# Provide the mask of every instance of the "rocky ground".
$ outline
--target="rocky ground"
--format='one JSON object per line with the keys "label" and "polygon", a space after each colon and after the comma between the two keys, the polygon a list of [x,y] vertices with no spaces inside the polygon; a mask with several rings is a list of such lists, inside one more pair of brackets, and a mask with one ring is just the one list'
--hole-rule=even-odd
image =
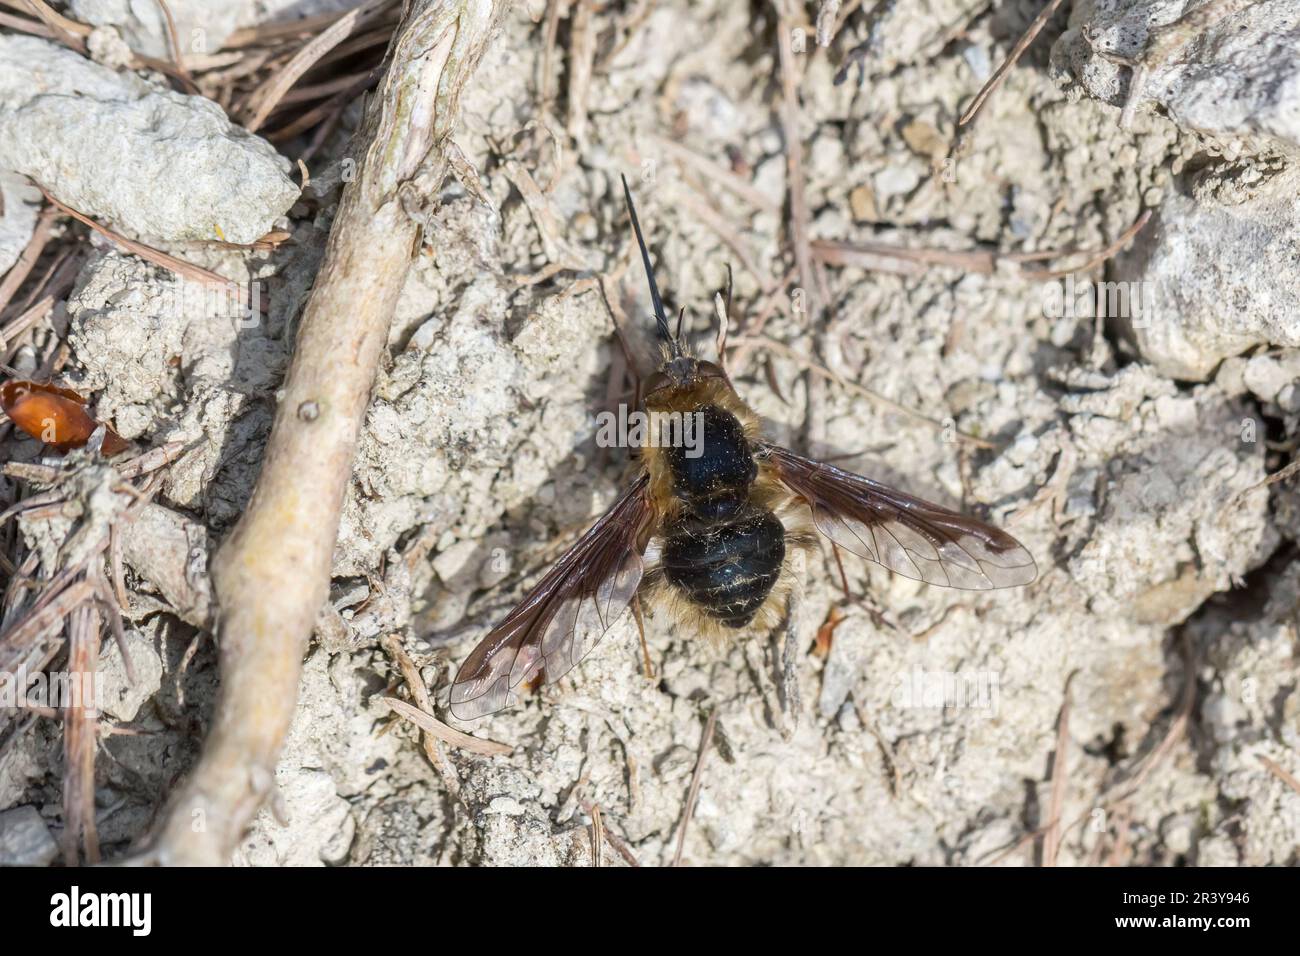
{"label": "rocky ground", "polygon": [[[465,95],[456,140],[483,180],[490,207],[449,181],[408,279],[367,419],[336,551],[332,600],[307,657],[298,714],[277,773],[278,794],[236,856],[243,864],[588,864],[593,806],[599,806],[606,863],[693,864],[1295,864],[1300,843],[1297,497],[1290,482],[1263,483],[1292,459],[1300,401],[1300,13],[1292,3],[1078,0],[1061,6],[954,146],[958,120],[1043,7],[1035,1],[828,2],[818,46],[818,6],[639,0],[623,3],[536,1],[513,9]],[[0,345],[0,360],[31,376],[66,342],[62,380],[92,397],[95,414],[144,447],[183,443],[125,557],[130,610],[123,644],[106,639],[99,662],[108,697],[95,757],[95,819],[105,856],[124,856],[198,755],[218,681],[215,648],[192,607],[207,552],[240,516],[255,478],[295,327],[348,172],[356,103],[328,131],[270,142],[206,97],[180,92],[131,56],[168,57],[164,28],[127,3],[72,0],[65,12],[90,27],[88,55],[0,25],[0,271],[11,267],[39,224],[35,178],[56,198],[131,238],[265,291],[266,312],[250,320],[102,235],[83,239],[66,294],[24,334]],[[630,614],[563,682],[518,709],[461,727],[514,748],[494,758],[448,749],[441,774],[380,698],[404,687],[391,647],[394,634],[442,703],[454,668],[584,524],[611,502],[630,471],[621,451],[595,448],[596,414],[629,398],[615,320],[650,367],[648,305],[617,182],[631,179],[667,296],[706,358],[716,351],[712,296],[735,273],[728,367],[774,439],[1006,526],[1036,555],[1040,578],[1027,588],[977,594],[930,588],[848,558],[849,600],[828,553],[812,552],[795,621],[797,701],[783,684],[783,634],[756,633],[717,649],[648,607],[649,679]],[[0,859],[52,860],[63,827],[64,739],[57,719],[0,715]],[[203,37],[192,64],[201,89],[219,89],[220,53],[237,29],[350,4],[170,3],[180,37]],[[48,576],[76,523],[96,520],[89,481],[79,517],[20,516],[2,532],[14,564],[35,552]],[[9,432],[0,449],[6,461],[40,461],[41,444]],[[13,476],[0,482],[0,507],[38,490]],[[682,841],[687,795],[698,763],[699,795]],[[784,109],[781,45],[798,100]]]}

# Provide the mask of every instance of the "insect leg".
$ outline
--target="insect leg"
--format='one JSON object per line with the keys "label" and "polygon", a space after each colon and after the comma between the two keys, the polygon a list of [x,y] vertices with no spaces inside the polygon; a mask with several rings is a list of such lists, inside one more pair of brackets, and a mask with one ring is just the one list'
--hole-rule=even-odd
{"label": "insect leg", "polygon": [[850,591],[844,566],[841,559],[839,546],[831,542],[832,552],[839,572],[841,583],[846,599],[866,610],[876,627],[885,627],[895,631],[901,630],[897,624],[887,618],[882,608],[873,599],[857,597]]}
{"label": "insect leg", "polygon": [[831,543],[832,552],[839,572],[842,588],[847,599],[852,600],[854,599],[849,587],[845,570],[841,559],[839,546],[832,542]]}
{"label": "insect leg", "polygon": [[647,680],[654,681],[656,675],[651,660],[646,639],[641,606],[639,595],[634,595],[631,602],[631,606],[638,630],[641,647],[643,653],[644,669]]}

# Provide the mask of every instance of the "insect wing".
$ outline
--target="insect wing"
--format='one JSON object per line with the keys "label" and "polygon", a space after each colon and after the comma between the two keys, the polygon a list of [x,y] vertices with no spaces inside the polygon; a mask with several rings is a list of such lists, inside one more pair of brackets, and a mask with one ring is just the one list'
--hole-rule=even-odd
{"label": "insect wing", "polygon": [[976,519],[895,490],[877,482],[770,444],[762,447],[769,464],[786,487],[808,503],[816,529],[836,545],[902,575],[934,585],[974,590],[983,590],[1028,584],[1038,576],[1033,556],[1018,541],[1005,532]]}
{"label": "insect wing", "polygon": [[644,532],[654,515],[643,474],[553,567],[500,624],[478,644],[460,668],[450,694],[450,710],[459,719],[466,720],[492,713],[517,703],[519,686],[541,674],[547,683],[553,683],[574,667],[623,613],[635,593],[643,575]]}

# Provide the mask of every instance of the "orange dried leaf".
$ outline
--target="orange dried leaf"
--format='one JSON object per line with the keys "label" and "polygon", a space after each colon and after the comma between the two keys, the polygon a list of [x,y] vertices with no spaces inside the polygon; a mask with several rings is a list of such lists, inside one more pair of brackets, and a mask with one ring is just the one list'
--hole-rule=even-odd
{"label": "orange dried leaf", "polygon": [[812,650],[813,655],[824,660],[829,654],[835,630],[841,622],[845,619],[845,615],[836,607],[832,607],[827,617],[817,631]]}
{"label": "orange dried leaf", "polygon": [[[33,438],[44,442],[54,451],[62,453],[86,445],[99,423],[85,410],[85,399],[75,391],[51,384],[22,380],[12,380],[0,385],[0,406],[17,428]],[[102,448],[103,455],[111,456],[128,449],[132,445],[107,425]]]}

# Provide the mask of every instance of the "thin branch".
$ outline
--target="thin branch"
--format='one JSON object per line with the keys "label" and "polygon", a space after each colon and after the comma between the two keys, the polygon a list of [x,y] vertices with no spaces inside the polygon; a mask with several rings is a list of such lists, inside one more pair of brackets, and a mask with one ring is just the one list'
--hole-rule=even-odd
{"label": "thin branch", "polygon": [[284,40],[289,38],[313,35],[326,28],[346,16],[349,11],[320,14],[296,19],[262,24],[237,30],[228,37],[223,45],[223,49],[233,49]]}
{"label": "thin branch", "polygon": [[[632,867],[640,867],[640,863],[625,842],[615,833],[606,827],[603,831],[606,839],[619,855]],[[593,816],[597,809],[595,805],[579,797],[579,804],[586,813]]]}
{"label": "thin branch", "polygon": [[[1146,210],[1115,240],[1099,250],[1062,249],[1020,253],[978,249],[968,250],[952,250],[936,248],[913,248],[880,242],[863,242],[847,243],[819,240],[810,245],[817,261],[833,266],[848,266],[909,276],[921,275],[932,268],[949,268],[976,274],[993,275],[1001,263],[1013,264],[1029,281],[1048,281],[1091,270],[1114,256],[1146,226],[1152,215],[1152,210]],[[1079,265],[1054,269],[1028,268],[1025,263],[1062,258],[1083,254],[1088,258]]]}
{"label": "thin branch", "polygon": [[1268,771],[1288,786],[1297,793],[1300,794],[1300,780],[1269,758],[1263,755],[1258,755],[1258,758]]}
{"label": "thin branch", "polygon": [[44,23],[23,17],[0,12],[0,27],[6,28],[48,39],[56,39],[56,32]]}
{"label": "thin branch", "polygon": [[305,647],[329,591],[331,560],[360,430],[391,320],[417,244],[420,227],[408,211],[438,193],[448,168],[445,152],[457,117],[460,94],[485,50],[505,0],[411,0],[390,48],[390,65],[379,90],[370,100],[357,140],[362,147],[355,179],[345,187],[323,262],[299,324],[295,352],[284,383],[261,470],[249,504],[211,564],[220,657],[220,694],[202,758],[164,813],[145,861],[177,865],[224,865],[256,813],[271,794],[279,751],[293,719]]}
{"label": "thin branch", "polygon": [[698,797],[703,768],[714,735],[718,713],[716,706],[711,712],[705,727],[691,780],[675,851],[671,864],[674,868],[680,865],[684,849],[687,833]]}
{"label": "thin branch", "polygon": [[390,4],[394,0],[368,0],[341,17],[323,32],[305,45],[278,71],[249,97],[245,111],[248,117],[244,125],[251,132],[257,132],[288,91],[318,61],[347,38],[357,26]]}
{"label": "thin branch", "polygon": [[[779,341],[763,335],[745,335],[733,339],[728,343],[728,347],[742,347],[747,345],[777,352],[800,363],[809,370],[833,382],[843,388],[867,398],[882,406],[940,430],[948,428],[947,424],[897,402],[879,393],[844,378],[818,362]],[[995,443],[956,430],[955,435],[960,440],[979,447],[994,450],[1000,447]]]}
{"label": "thin branch", "polygon": [[588,121],[588,103],[597,43],[597,32],[594,13],[594,0],[575,0],[572,11],[570,33],[568,106],[567,129],[569,135],[579,148],[586,142],[586,132]]}
{"label": "thin branch", "polygon": [[15,340],[27,330],[45,318],[53,309],[55,302],[54,297],[47,295],[23,312],[16,316],[9,322],[0,327],[0,350],[6,348],[10,342]]}
{"label": "thin branch", "polygon": [[602,866],[604,831],[602,813],[598,805],[593,805],[591,811],[591,833],[592,865],[594,869]]}
{"label": "thin branch", "polygon": [[229,287],[234,284],[231,280],[205,268],[184,261],[147,245],[128,238],[104,226],[87,216],[55,199],[43,185],[37,183],[47,201],[59,210],[91,228],[128,251],[183,277],[208,284]]}
{"label": "thin branch", "polygon": [[425,711],[397,698],[389,697],[382,697],[378,699],[400,716],[410,721],[426,733],[455,747],[475,753],[492,756],[511,753],[513,749],[510,745],[474,737],[456,730],[442,723]]}
{"label": "thin branch", "polygon": [[692,167],[712,182],[722,187],[756,208],[773,214],[780,213],[780,204],[773,201],[749,182],[724,167],[701,155],[680,143],[660,136],[651,136],[651,142],[683,165]]}
{"label": "thin branch", "polygon": [[787,161],[787,187],[789,196],[791,238],[800,284],[803,289],[807,316],[817,314],[809,235],[810,229],[803,170],[803,147],[799,129],[799,84],[792,46],[792,24],[789,0],[773,0],[778,16],[778,48],[782,90],[781,120],[784,132]]}
{"label": "thin branch", "polygon": [[35,266],[40,256],[51,237],[51,228],[59,213],[56,207],[48,206],[42,210],[35,226],[31,237],[17,260],[0,283],[0,311],[4,310]]}
{"label": "thin branch", "polygon": [[1069,722],[1071,706],[1070,687],[1077,671],[1073,671],[1066,678],[1058,721],[1056,745],[1054,755],[1048,817],[1051,821],[1043,838],[1043,866],[1056,867],[1061,840],[1059,824],[1067,777],[1067,764],[1066,753],[1069,743]]}
{"label": "thin branch", "polygon": [[1032,278],[1042,280],[1052,280],[1062,278],[1074,273],[1087,272],[1106,261],[1115,255],[1144,228],[1152,217],[1153,211],[1148,209],[1113,242],[1104,248],[1092,254],[1083,264],[1073,267],[1042,271],[1034,271],[1026,270],[1026,274]]}
{"label": "thin branch", "polygon": [[183,62],[183,56],[174,18],[166,0],[156,0],[164,15],[168,37],[172,53],[173,62],[177,73],[182,82],[186,85],[191,93],[198,93],[199,89]]}
{"label": "thin branch", "polygon": [[57,595],[44,603],[38,601],[25,615],[0,634],[0,672],[14,670],[29,650],[51,630],[56,627],[77,607],[94,596],[95,591],[92,585],[84,580],[58,591],[51,585],[46,592],[56,591]]}
{"label": "thin branch", "polygon": [[[24,0],[28,8],[37,14],[49,27],[55,38],[70,48],[84,55],[87,51],[86,38],[93,32],[94,28],[60,14],[42,0]],[[181,71],[171,63],[151,57],[135,54],[131,62],[132,67],[153,69],[175,78],[185,80]]]}
{"label": "thin branch", "polygon": [[66,17],[56,11],[42,0],[25,0],[27,5],[66,45],[81,51],[85,50],[85,38],[89,36],[93,28]]}
{"label": "thin branch", "polygon": [[[68,626],[70,648],[67,665],[73,686],[72,700],[63,702],[64,756],[65,763],[63,800],[64,814],[63,852],[66,865],[75,866],[79,861],[79,850],[84,851],[86,863],[93,864],[100,862],[100,851],[96,829],[94,761],[98,728],[98,715],[92,689],[97,666],[100,625],[98,611],[87,603],[71,613]],[[91,700],[84,700],[86,693],[90,693]]]}
{"label": "thin branch", "polygon": [[538,83],[538,113],[544,115],[550,111],[552,78],[554,53],[556,47],[560,14],[565,4],[565,0],[549,0],[543,31],[543,51],[540,61]]}
{"label": "thin branch", "polygon": [[1042,30],[1061,3],[1061,0],[1050,0],[1019,40],[1007,57],[990,78],[958,121],[958,127],[970,125],[981,111],[986,101],[1001,85],[1010,71],[1024,52]]}
{"label": "thin branch", "polygon": [[1230,506],[1238,504],[1253,492],[1272,485],[1279,482],[1287,480],[1300,471],[1300,457],[1289,464],[1249,487],[1237,493],[1229,503]]}

